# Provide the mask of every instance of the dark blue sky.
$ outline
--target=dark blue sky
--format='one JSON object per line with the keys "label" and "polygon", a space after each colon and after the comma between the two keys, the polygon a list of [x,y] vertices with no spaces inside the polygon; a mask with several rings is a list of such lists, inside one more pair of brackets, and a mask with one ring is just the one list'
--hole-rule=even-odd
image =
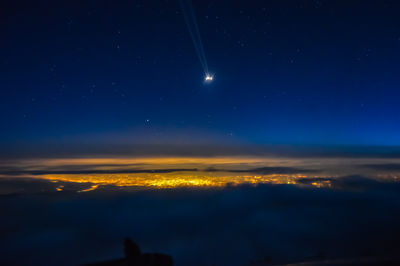
{"label": "dark blue sky", "polygon": [[0,143],[9,147],[24,144],[41,144],[51,142],[76,143],[147,143],[152,144],[223,143],[327,145],[400,145],[400,108],[398,103],[400,79],[400,2],[393,1],[193,1],[210,70],[215,74],[215,81],[209,85],[203,85],[203,71],[194,49],[177,0],[159,1],[7,1],[1,11],[0,111],[1,119]]}

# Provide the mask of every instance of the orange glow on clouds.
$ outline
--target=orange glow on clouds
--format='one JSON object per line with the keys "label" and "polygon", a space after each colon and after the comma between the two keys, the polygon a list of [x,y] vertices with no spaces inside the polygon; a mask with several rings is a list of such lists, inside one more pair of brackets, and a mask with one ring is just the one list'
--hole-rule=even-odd
{"label": "orange glow on clouds", "polygon": [[229,185],[254,184],[253,185],[265,183],[282,184],[296,184],[296,179],[307,177],[303,175],[261,175],[257,176],[247,175],[218,175],[206,173],[189,172],[173,172],[175,173],[161,174],[89,174],[91,175],[73,174],[43,175],[40,178],[54,181],[58,181],[80,183],[91,183],[96,185],[96,187],[87,191],[92,190],[102,185],[112,185],[124,187],[141,187],[164,188],[187,187],[223,187]]}
{"label": "orange glow on clouds", "polygon": [[[17,167],[22,170],[20,176],[38,178],[58,182],[89,183],[91,187],[80,192],[85,192],[97,189],[101,186],[111,185],[121,187],[175,188],[182,187],[222,187],[233,185],[250,184],[254,185],[266,183],[304,185],[298,182],[299,179],[325,177],[333,177],[356,174],[364,174],[357,165],[372,163],[379,163],[381,159],[366,158],[362,159],[336,158],[292,158],[270,157],[171,157],[119,158],[72,158],[23,160],[12,162],[7,162],[6,167]],[[295,170],[284,173],[277,171],[258,172],[253,169],[274,168],[286,168]],[[330,180],[326,180],[307,183],[314,187],[330,187]],[[56,191],[64,191],[64,186],[58,186]],[[393,163],[397,163],[399,159],[392,159]],[[302,169],[312,170],[308,172],[300,171]],[[385,158],[383,162],[388,163],[389,159]],[[395,172],[392,176],[397,177]],[[296,169],[300,169],[297,173]]]}

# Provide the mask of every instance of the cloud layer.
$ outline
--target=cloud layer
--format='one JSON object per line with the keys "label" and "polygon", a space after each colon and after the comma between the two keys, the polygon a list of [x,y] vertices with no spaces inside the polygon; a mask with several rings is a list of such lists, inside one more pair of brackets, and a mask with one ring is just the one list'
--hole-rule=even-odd
{"label": "cloud layer", "polygon": [[[265,257],[271,257],[273,261],[280,262],[313,257],[318,254],[324,254],[328,257],[354,257],[367,254],[386,255],[394,254],[400,250],[400,231],[398,227],[400,220],[400,184],[375,181],[359,175],[330,179],[332,185],[331,189],[322,189],[284,185],[268,185],[227,187],[223,189],[187,189],[159,190],[127,188],[108,186],[83,194],[75,194],[76,190],[82,189],[86,184],[65,184],[68,188],[61,193],[51,192],[54,183],[43,180],[22,179],[2,180],[2,187],[11,186],[24,188],[26,192],[31,188],[31,193],[22,193],[2,197],[0,207],[2,211],[0,248],[4,251],[1,264],[40,265],[74,265],[122,256],[122,238],[129,236],[140,244],[144,251],[164,252],[172,255],[177,265],[247,265],[253,260],[261,260]],[[312,182],[325,182],[317,179]]]}

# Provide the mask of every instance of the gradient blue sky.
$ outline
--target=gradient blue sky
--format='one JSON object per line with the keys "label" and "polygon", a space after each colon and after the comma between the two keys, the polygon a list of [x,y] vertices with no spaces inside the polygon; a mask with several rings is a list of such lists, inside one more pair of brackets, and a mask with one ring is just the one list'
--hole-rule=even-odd
{"label": "gradient blue sky", "polygon": [[211,143],[331,145],[400,145],[399,69],[400,47],[400,3],[396,1],[193,1],[210,70],[215,74],[215,81],[210,85],[202,84],[203,74],[177,1],[164,1],[7,1],[1,11],[1,37],[0,84],[1,89],[0,106],[1,118],[0,145],[10,147],[25,144],[34,145],[48,142],[77,143],[137,143],[160,144]]}

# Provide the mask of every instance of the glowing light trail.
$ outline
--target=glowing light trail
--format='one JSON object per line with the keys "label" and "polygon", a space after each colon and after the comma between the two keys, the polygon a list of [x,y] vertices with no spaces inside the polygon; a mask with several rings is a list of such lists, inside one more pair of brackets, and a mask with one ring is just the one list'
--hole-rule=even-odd
{"label": "glowing light trail", "polygon": [[213,76],[208,74],[205,76],[205,82],[209,82],[213,81]]}
{"label": "glowing light trail", "polygon": [[209,73],[208,64],[206,58],[202,41],[197,21],[191,1],[192,0],[180,0],[180,3],[182,11],[186,24],[194,45],[195,50],[204,71],[205,75],[205,82],[210,82],[214,79]]}

